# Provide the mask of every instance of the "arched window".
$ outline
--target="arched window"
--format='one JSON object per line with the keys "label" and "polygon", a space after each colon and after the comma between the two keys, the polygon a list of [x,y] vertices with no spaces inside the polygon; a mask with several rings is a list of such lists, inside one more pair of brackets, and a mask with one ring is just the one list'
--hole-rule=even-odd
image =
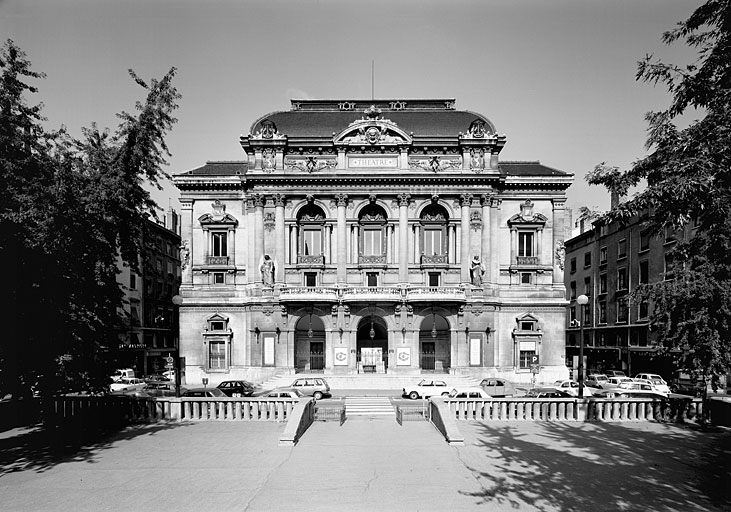
{"label": "arched window", "polygon": [[324,264],[323,237],[323,231],[325,215],[322,209],[317,205],[310,203],[299,211],[297,218],[298,222],[299,243],[298,264]]}
{"label": "arched window", "polygon": [[359,262],[362,264],[386,263],[386,245],[385,228],[387,216],[383,208],[373,203],[362,209],[359,217],[359,221],[361,233],[360,239]]}
{"label": "arched window", "polygon": [[433,203],[426,207],[421,213],[420,220],[422,230],[421,243],[422,252],[421,259],[421,264],[446,264],[448,261],[448,245],[447,234],[448,214],[445,208],[437,203]]}

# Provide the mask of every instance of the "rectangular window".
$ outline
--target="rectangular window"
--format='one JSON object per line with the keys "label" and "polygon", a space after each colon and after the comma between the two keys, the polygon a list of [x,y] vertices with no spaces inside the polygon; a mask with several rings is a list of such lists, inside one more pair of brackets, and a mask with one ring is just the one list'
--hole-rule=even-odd
{"label": "rectangular window", "polygon": [[429,256],[442,255],[442,228],[436,229],[425,228],[424,233],[424,255]]}
{"label": "rectangular window", "polygon": [[570,273],[572,273],[572,274],[576,272],[577,265],[576,264],[576,259],[575,257],[570,259]]}
{"label": "rectangular window", "polygon": [[521,275],[521,284],[532,284],[532,276],[533,274],[529,272],[522,272]]}
{"label": "rectangular window", "polygon": [[649,262],[646,260],[639,263],[639,284],[649,284]]}
{"label": "rectangular window", "polygon": [[520,350],[519,357],[519,365],[521,369],[526,369],[530,368],[531,363],[533,359],[536,354],[535,350]]}
{"label": "rectangular window", "polygon": [[638,312],[638,318],[641,319],[647,319],[648,317],[649,309],[649,305],[647,301],[643,301],[639,303]]}
{"label": "rectangular window", "polygon": [[209,369],[225,369],[226,358],[225,357],[225,341],[221,340],[211,340],[209,343]]}
{"label": "rectangular window", "polygon": [[599,323],[602,324],[606,324],[607,320],[607,305],[605,301],[601,301],[598,303],[599,309]]}
{"label": "rectangular window", "polygon": [[584,316],[583,321],[585,326],[589,326],[591,323],[591,304],[586,304],[584,307]]}
{"label": "rectangular window", "polygon": [[640,251],[648,250],[649,249],[650,241],[650,233],[648,232],[644,232],[640,233]]}
{"label": "rectangular window", "polygon": [[584,268],[590,268],[591,266],[591,262],[592,256],[591,252],[586,252],[584,255]]}
{"label": "rectangular window", "polygon": [[600,274],[599,279],[599,294],[603,294],[607,293],[607,274]]}
{"label": "rectangular window", "polygon": [[616,290],[626,290],[628,286],[627,273],[627,268],[620,268],[617,272],[617,283]]}
{"label": "rectangular window", "polygon": [[628,316],[628,307],[627,300],[623,298],[616,301],[617,311],[617,322],[627,322]]}
{"label": "rectangular window", "polygon": [[137,278],[136,274],[132,273],[130,273],[130,289],[132,289],[133,290],[137,288]]}
{"label": "rectangular window", "polygon": [[670,226],[668,226],[664,228],[664,235],[665,243],[672,242],[676,240],[676,231]]}
{"label": "rectangular window", "polygon": [[167,273],[170,275],[174,274],[173,273],[173,265],[171,261],[168,261],[167,264]]}
{"label": "rectangular window", "polygon": [[315,272],[305,272],[304,275],[305,286],[308,287],[315,287],[317,282],[317,273]]}
{"label": "rectangular window", "polygon": [[212,252],[212,256],[227,256],[227,232],[211,232]]}
{"label": "rectangular window", "polygon": [[440,273],[436,272],[429,272],[428,277],[428,286],[432,287],[436,287],[440,286]]}
{"label": "rectangular window", "polygon": [[570,299],[576,299],[577,294],[576,287],[576,283],[575,281],[571,281],[570,284]]}
{"label": "rectangular window", "polygon": [[378,285],[378,273],[376,272],[367,272],[366,275],[367,286],[370,287],[377,287]]}
{"label": "rectangular window", "polygon": [[527,256],[533,256],[534,254],[533,246],[534,234],[533,232],[518,232],[518,256],[524,257]]}
{"label": "rectangular window", "polygon": [[570,309],[570,322],[573,324],[576,320],[577,319],[576,314],[576,306],[571,306]]}
{"label": "rectangular window", "polygon": [[591,287],[591,277],[585,277],[584,280],[584,294],[588,296],[591,296],[592,292]]}
{"label": "rectangular window", "polygon": [[599,264],[603,264],[607,263],[607,247],[601,247],[599,253]]}
{"label": "rectangular window", "polygon": [[627,253],[627,241],[626,239],[622,239],[618,241],[618,245],[617,254],[618,259],[626,257]]}
{"label": "rectangular window", "polygon": [[627,337],[626,332],[622,331],[616,333],[616,346],[618,346],[622,347],[627,346]]}
{"label": "rectangular window", "polygon": [[665,279],[668,280],[673,279],[673,257],[672,253],[666,253],[664,256],[664,269]]}
{"label": "rectangular window", "polygon": [[380,256],[383,254],[382,247],[382,231],[379,227],[375,229],[371,228],[366,228],[363,232],[363,256]]}
{"label": "rectangular window", "polygon": [[222,272],[214,272],[213,275],[213,283],[216,284],[225,284],[225,274]]}
{"label": "rectangular window", "polygon": [[313,255],[317,256],[322,253],[321,244],[322,239],[321,230],[319,227],[315,229],[303,229],[303,255]]}
{"label": "rectangular window", "polygon": [[225,322],[221,321],[211,321],[210,324],[210,329],[213,331],[221,331],[225,330]]}
{"label": "rectangular window", "polygon": [[524,321],[520,322],[520,330],[523,331],[534,331],[535,329],[535,322],[531,321]]}

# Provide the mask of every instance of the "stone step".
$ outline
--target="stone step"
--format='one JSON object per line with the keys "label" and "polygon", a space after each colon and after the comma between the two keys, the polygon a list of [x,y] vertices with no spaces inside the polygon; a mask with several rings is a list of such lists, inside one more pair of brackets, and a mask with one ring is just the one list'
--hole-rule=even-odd
{"label": "stone step", "polygon": [[395,410],[390,400],[386,397],[345,397],[345,404],[346,416],[395,416]]}

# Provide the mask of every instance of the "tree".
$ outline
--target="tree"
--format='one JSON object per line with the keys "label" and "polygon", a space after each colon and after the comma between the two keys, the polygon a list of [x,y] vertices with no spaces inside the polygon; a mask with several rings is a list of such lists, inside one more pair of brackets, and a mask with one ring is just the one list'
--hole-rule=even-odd
{"label": "tree", "polygon": [[[645,115],[649,125],[646,146],[650,153],[625,171],[601,163],[586,177],[590,183],[602,185],[624,196],[630,187],[647,184],[643,190],[611,210],[603,220],[624,222],[644,212],[648,212],[647,230],[660,237],[664,230],[685,230],[689,235],[679,242],[673,253],[673,279],[642,286],[634,291],[633,299],[637,301],[649,300],[653,306],[650,317],[651,328],[659,334],[659,343],[662,350],[676,355],[677,363],[703,379],[709,378],[716,388],[720,376],[731,371],[731,208],[731,0],[708,0],[675,28],[663,34],[664,43],[671,44],[681,40],[698,51],[697,61],[684,67],[663,63],[649,55],[638,63],[637,79],[654,85],[661,84],[667,88],[673,100],[667,109]],[[691,114],[703,116],[683,128],[679,127],[681,116]]]}
{"label": "tree", "polygon": [[169,153],[164,138],[176,120],[172,115],[180,96],[172,84],[174,67],[160,80],[144,81],[130,70],[133,80],[147,91],[145,101],[136,103],[136,113],[119,113],[120,123],[114,135],[93,125],[82,130],[82,139],[73,138],[63,129],[46,134],[41,127],[40,106],[27,107],[22,94],[37,90],[21,81],[25,78],[42,78],[42,74],[31,72],[28,59],[10,40],[1,52],[0,100],[3,114],[0,124],[0,161],[3,175],[12,186],[4,191],[0,221],[3,225],[0,253],[14,267],[11,296],[15,307],[9,323],[16,327],[11,337],[4,339],[0,365],[0,387],[22,393],[32,384],[44,391],[97,390],[105,388],[113,361],[109,348],[118,344],[117,334],[125,319],[122,314],[123,294],[117,279],[119,256],[137,271],[144,224],[156,207],[144,185],[155,184],[166,175],[162,168]]}

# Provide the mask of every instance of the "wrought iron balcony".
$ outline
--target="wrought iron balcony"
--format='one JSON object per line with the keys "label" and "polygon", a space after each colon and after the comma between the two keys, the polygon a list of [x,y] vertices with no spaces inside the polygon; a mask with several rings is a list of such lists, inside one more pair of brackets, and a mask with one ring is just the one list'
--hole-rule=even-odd
{"label": "wrought iron balcony", "polygon": [[448,254],[434,255],[427,255],[421,254],[421,264],[424,265],[448,264]]}
{"label": "wrought iron balcony", "polygon": [[324,265],[324,255],[320,254],[321,255],[301,255],[301,254],[297,256],[297,263],[300,265]]}
{"label": "wrought iron balcony", "polygon": [[207,260],[207,264],[210,265],[214,265],[225,266],[229,264],[229,257],[227,256],[208,256]]}
{"label": "wrought iron balcony", "polygon": [[534,266],[539,265],[539,257],[537,256],[517,256],[517,265],[519,265]]}

